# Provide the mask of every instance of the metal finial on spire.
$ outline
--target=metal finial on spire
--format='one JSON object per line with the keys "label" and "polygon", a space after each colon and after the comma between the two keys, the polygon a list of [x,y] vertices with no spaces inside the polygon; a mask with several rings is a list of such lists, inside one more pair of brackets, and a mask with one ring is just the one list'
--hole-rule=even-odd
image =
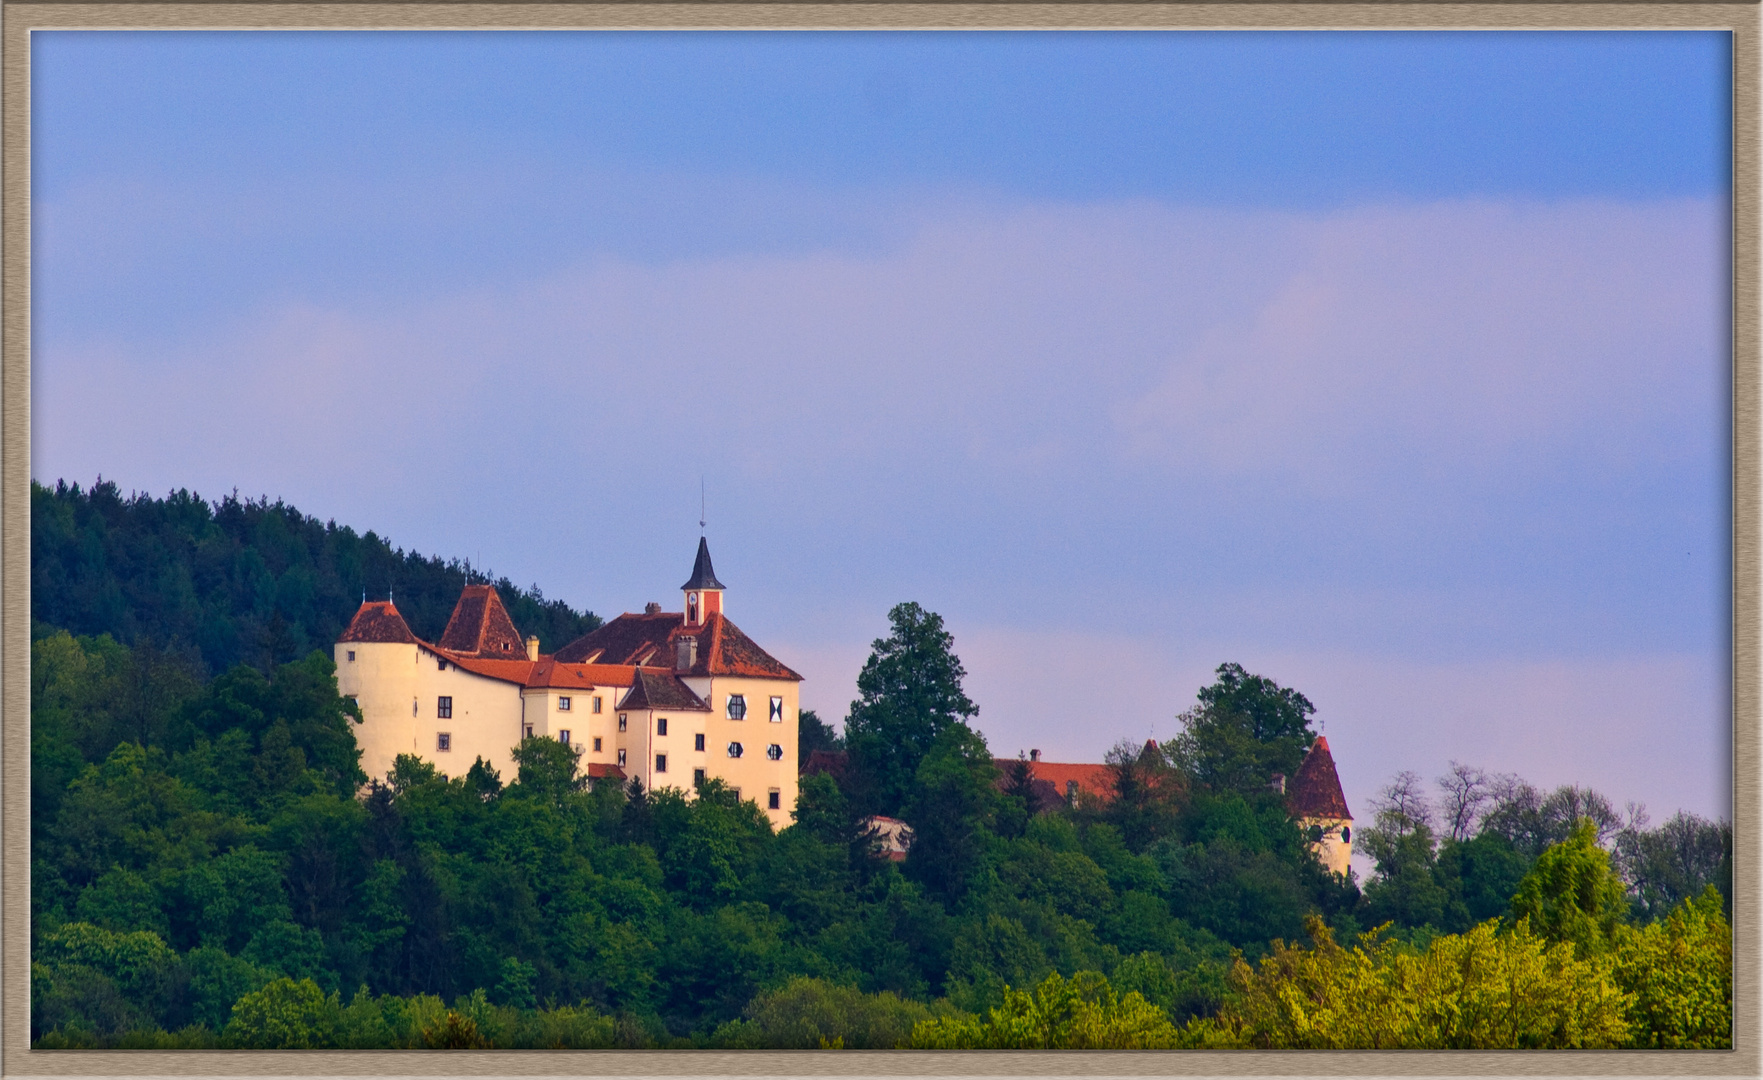
{"label": "metal finial on spire", "polygon": [[700,523],[701,535],[703,535],[706,525],[707,514],[706,516],[705,487],[704,477],[701,473],[701,500]]}

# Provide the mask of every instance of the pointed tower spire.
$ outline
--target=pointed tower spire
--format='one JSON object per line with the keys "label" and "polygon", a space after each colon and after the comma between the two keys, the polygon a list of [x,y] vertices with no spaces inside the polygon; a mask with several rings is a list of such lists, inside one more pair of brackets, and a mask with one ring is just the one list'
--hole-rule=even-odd
{"label": "pointed tower spire", "polygon": [[706,540],[701,536],[691,578],[681,588],[685,595],[685,624],[689,627],[701,625],[710,615],[722,612],[722,593],[725,587],[715,576]]}

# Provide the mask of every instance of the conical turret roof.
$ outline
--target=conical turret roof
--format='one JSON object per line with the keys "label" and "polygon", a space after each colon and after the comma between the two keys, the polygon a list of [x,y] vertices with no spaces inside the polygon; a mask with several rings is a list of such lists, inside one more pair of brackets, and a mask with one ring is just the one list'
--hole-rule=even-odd
{"label": "conical turret roof", "polygon": [[338,640],[344,642],[417,644],[418,640],[391,601],[364,601],[349,625]]}
{"label": "conical turret roof", "polygon": [[684,590],[725,589],[726,587],[716,579],[713,569],[706,539],[701,536],[691,579],[680,588]]}
{"label": "conical turret roof", "polygon": [[1294,818],[1322,818],[1352,820],[1326,738],[1319,736],[1287,786],[1288,809]]}

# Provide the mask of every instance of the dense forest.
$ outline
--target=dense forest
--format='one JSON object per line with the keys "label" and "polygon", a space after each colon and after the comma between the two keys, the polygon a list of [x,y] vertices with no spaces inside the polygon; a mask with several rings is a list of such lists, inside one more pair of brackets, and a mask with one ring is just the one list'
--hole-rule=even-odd
{"label": "dense forest", "polygon": [[[997,770],[951,638],[936,613],[902,603],[862,671],[842,732],[804,712],[803,745],[836,751],[836,767],[804,777],[793,826],[774,832],[764,814],[713,781],[691,793],[585,782],[571,747],[536,738],[515,748],[508,777],[478,765],[454,778],[407,757],[387,777],[364,776],[326,646],[369,581],[437,600],[412,628],[436,636],[466,571],[261,501],[128,498],[105,485],[33,489],[32,802],[32,1035],[36,1047],[885,1047],[1730,1046],[1730,827],[1680,813],[1653,829],[1643,813],[1580,787],[1547,791],[1460,765],[1430,786],[1408,773],[1386,787],[1355,839],[1377,864],[1364,889],[1322,868],[1267,778],[1293,773],[1312,740],[1310,702],[1298,691],[1226,663],[1181,718],[1183,733],[1161,746],[1121,743],[1108,756],[1112,797],[1043,803],[1028,760]],[[594,618],[502,584],[520,631],[565,638]],[[874,813],[905,818],[916,837],[903,863],[880,857],[863,822]]]}
{"label": "dense forest", "polygon": [[238,498],[236,492],[212,503],[181,489],[161,499],[138,493],[124,498],[115,484],[100,480],[87,489],[61,483],[52,488],[32,483],[32,620],[82,635],[107,634],[127,646],[142,644],[199,657],[204,671],[217,674],[243,662],[265,671],[318,649],[328,651],[365,598],[393,597],[415,634],[437,641],[465,583],[494,583],[523,634],[537,635],[547,653],[600,625],[601,619],[545,597],[537,586],[522,590],[505,578],[493,581],[465,562],[403,552],[379,536],[311,518],[282,503]]}

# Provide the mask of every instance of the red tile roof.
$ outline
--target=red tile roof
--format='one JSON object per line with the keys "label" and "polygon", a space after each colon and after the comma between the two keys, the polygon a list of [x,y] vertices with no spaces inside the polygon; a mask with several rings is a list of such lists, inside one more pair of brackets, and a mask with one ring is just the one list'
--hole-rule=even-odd
{"label": "red tile roof", "polygon": [[698,642],[696,663],[682,674],[701,676],[738,676],[801,681],[801,676],[769,655],[720,613],[710,614],[702,625],[687,628],[682,613],[625,613],[557,651],[556,659],[570,664],[592,660],[607,664],[640,664],[671,669],[676,656],[676,641],[683,636],[695,636]]}
{"label": "red tile roof", "polygon": [[616,706],[622,710],[659,709],[709,712],[709,707],[695,693],[670,671],[647,668],[636,668],[632,688]]}
{"label": "red tile roof", "polygon": [[363,603],[339,639],[340,642],[386,643],[414,644],[419,642],[389,599],[388,601],[367,601]]}
{"label": "red tile roof", "polygon": [[429,648],[438,656],[454,664],[462,670],[494,679],[526,685],[537,662],[524,659],[483,659],[470,654],[462,654],[432,646],[424,645]]}
{"label": "red tile roof", "polygon": [[[1036,761],[1029,763],[1034,780],[1051,783],[1061,799],[1068,798],[1068,784],[1073,781],[1077,782],[1079,790],[1105,800],[1113,797],[1113,776],[1105,764],[1063,763]],[[1019,759],[994,759],[994,763],[1004,777],[1008,777],[1010,769]]]}
{"label": "red tile roof", "polygon": [[1295,774],[1287,784],[1287,803],[1290,813],[1297,818],[1323,818],[1352,820],[1344,796],[1326,738],[1319,736]]}
{"label": "red tile roof", "polygon": [[838,778],[842,776],[849,760],[845,751],[812,750],[802,767],[800,774],[803,777],[819,773],[826,773]]}
{"label": "red tile roof", "polygon": [[486,659],[526,659],[525,646],[494,586],[480,584],[465,586],[438,644],[442,649]]}
{"label": "red tile roof", "polygon": [[597,779],[610,778],[622,781],[626,779],[626,775],[622,769],[616,765],[607,763],[589,763],[586,768],[586,776],[591,779]]}

